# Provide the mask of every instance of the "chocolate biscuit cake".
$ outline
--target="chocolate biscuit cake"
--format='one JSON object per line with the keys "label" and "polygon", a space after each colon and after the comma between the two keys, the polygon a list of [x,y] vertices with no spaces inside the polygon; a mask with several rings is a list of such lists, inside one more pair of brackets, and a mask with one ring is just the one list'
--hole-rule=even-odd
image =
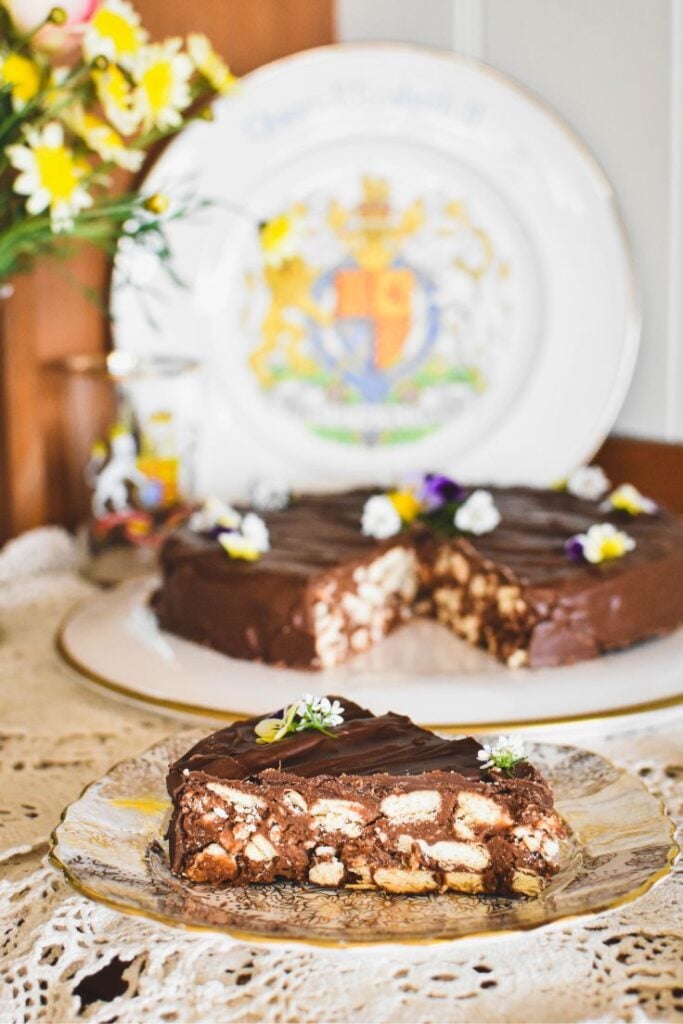
{"label": "chocolate biscuit cake", "polygon": [[[370,489],[298,497],[288,508],[264,515],[270,534],[270,547],[257,562],[228,557],[214,537],[181,529],[166,542],[161,555],[162,585],[152,599],[161,628],[235,657],[294,667],[327,668],[369,648],[397,626],[416,615],[433,616],[471,644],[484,648],[510,667],[562,665],[582,660],[670,631],[683,624],[683,525],[678,518],[659,509],[656,514],[632,515],[565,492],[513,487],[489,489],[501,520],[491,532],[448,535],[420,521],[381,541],[363,534],[360,524]],[[634,546],[625,556],[596,565],[567,558],[567,540],[601,522],[627,532]]]}
{"label": "chocolate biscuit cake", "polygon": [[287,879],[326,887],[357,886],[395,892],[419,893],[452,890],[469,893],[536,895],[559,867],[560,841],[567,832],[554,808],[551,787],[528,761],[514,758],[507,768],[491,763],[475,739],[445,740],[413,724],[408,718],[390,713],[378,717],[346,700],[335,725],[321,731],[295,731],[273,742],[258,742],[256,719],[236,723],[202,740],[170,767],[167,783],[174,807],[169,829],[170,861],[173,872],[194,882],[239,885]]}

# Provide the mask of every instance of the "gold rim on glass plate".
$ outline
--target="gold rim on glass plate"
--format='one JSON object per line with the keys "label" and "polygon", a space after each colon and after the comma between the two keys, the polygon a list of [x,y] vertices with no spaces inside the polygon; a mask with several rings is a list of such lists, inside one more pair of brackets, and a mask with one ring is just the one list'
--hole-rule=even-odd
{"label": "gold rim on glass plate", "polygon": [[[150,851],[161,837],[170,803],[166,799],[145,795],[155,785],[161,795],[166,764],[198,736],[198,731],[180,734],[156,744],[135,758],[122,760],[100,779],[86,786],[78,799],[64,809],[50,839],[50,861],[78,893],[115,911],[141,917],[190,931],[221,933],[248,944],[281,945],[341,949],[439,945],[470,939],[495,939],[523,934],[541,928],[575,923],[624,906],[639,898],[670,873],[679,851],[673,823],[666,813],[663,801],[653,795],[639,778],[616,766],[605,757],[572,747],[546,744],[536,750],[556,758],[561,767],[565,757],[570,770],[576,765],[577,776],[583,769],[590,784],[579,798],[582,807],[568,814],[570,825],[573,812],[580,820],[595,797],[595,814],[605,814],[604,803],[597,799],[599,788],[593,793],[595,773],[602,771],[602,788],[613,788],[616,802],[615,819],[606,829],[618,829],[623,814],[628,812],[619,801],[632,807],[634,793],[644,794],[651,802],[651,809],[642,804],[640,823],[644,847],[632,846],[624,853],[619,842],[611,852],[591,859],[596,863],[614,858],[617,878],[625,864],[640,873],[638,884],[611,898],[600,898],[582,910],[525,920],[523,908],[536,904],[536,900],[504,901],[503,911],[518,916],[513,925],[501,927],[495,920],[489,930],[479,928],[457,934],[439,935],[411,935],[408,926],[404,935],[394,930],[378,935],[370,929],[370,938],[356,939],[328,938],[306,933],[306,923],[299,924],[295,909],[287,911],[290,919],[283,927],[292,929],[294,919],[298,927],[286,935],[264,931],[263,920],[272,920],[272,910],[261,921],[261,931],[256,931],[226,923],[210,922],[212,911],[210,900],[221,891],[207,886],[195,886],[171,877],[166,865],[161,880],[162,892],[150,862]],[[166,878],[200,904],[206,902],[206,922],[182,919],[183,902],[174,915],[159,909],[170,894],[163,891]],[[305,893],[322,891],[287,883],[243,888],[238,899],[248,898],[255,891],[253,912],[258,916],[262,902],[275,892],[288,886],[295,902]],[[444,900],[465,900],[463,905],[482,910],[482,918],[487,919],[492,904],[490,898],[445,894]],[[121,807],[132,808],[139,816],[138,827],[107,817],[115,807],[117,815]],[[652,849],[653,863],[651,873],[642,881],[642,871],[648,870],[633,853]],[[129,887],[132,893],[127,899],[110,895],[112,886]],[[323,891],[323,899],[342,900],[345,890]],[[573,879],[573,875],[551,898],[549,905],[553,907]],[[385,915],[384,895],[373,892],[370,897],[380,902],[376,914]],[[405,897],[391,897],[393,908],[405,906]],[[130,847],[117,865],[116,852],[126,845]],[[91,872],[96,881],[90,884],[83,876]],[[587,853],[587,848],[579,845],[579,860]],[[138,898],[141,889],[148,905],[141,905]],[[425,910],[439,900],[439,896],[430,898]],[[587,833],[594,832],[595,822],[586,824]],[[107,842],[102,846],[101,835],[107,835]],[[98,862],[103,848],[107,855]],[[408,897],[413,900],[428,899],[424,897]],[[623,826],[633,830],[633,822]],[[584,875],[595,869],[589,865]],[[243,918],[245,910],[237,908]],[[132,878],[125,878],[128,869]]]}

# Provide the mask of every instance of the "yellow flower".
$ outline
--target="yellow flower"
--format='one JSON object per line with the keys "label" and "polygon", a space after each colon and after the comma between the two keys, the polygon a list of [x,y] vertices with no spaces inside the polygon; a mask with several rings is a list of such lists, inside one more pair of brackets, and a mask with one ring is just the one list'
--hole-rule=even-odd
{"label": "yellow flower", "polygon": [[159,44],[152,44],[141,51],[134,65],[133,72],[137,85],[135,92],[135,103],[137,112],[146,131],[154,127],[165,130],[177,127],[182,123],[181,112],[190,104],[191,96],[189,81],[193,71],[192,63],[186,55],[180,52],[181,40],[174,38]]}
{"label": "yellow flower", "polygon": [[592,525],[585,535],[579,535],[583,545],[583,554],[585,559],[592,564],[599,564],[604,561],[610,561],[621,557],[635,548],[635,541],[625,532],[617,530],[612,524],[606,523]]}
{"label": "yellow flower", "polygon": [[139,53],[147,39],[147,34],[140,24],[140,17],[127,0],[107,0],[96,11],[89,23],[84,36],[83,48],[86,59],[91,62],[98,56],[103,56],[112,61],[127,67]]}
{"label": "yellow flower", "polygon": [[247,561],[257,561],[261,556],[262,552],[257,545],[246,538],[240,533],[236,532],[225,532],[218,535],[218,541],[221,546],[231,558],[239,559]]}
{"label": "yellow flower", "polygon": [[614,509],[624,511],[633,516],[641,514],[655,514],[658,510],[658,506],[653,500],[642,495],[635,486],[627,483],[619,486],[609,495],[608,502]]}
{"label": "yellow flower", "polygon": [[290,734],[296,731],[295,721],[297,717],[298,702],[295,702],[284,709],[282,718],[267,718],[258,722],[254,728],[258,744],[262,744],[276,742]]}
{"label": "yellow flower", "polygon": [[394,506],[400,517],[403,523],[409,524],[415,520],[422,510],[422,504],[411,489],[390,492],[388,496]]}
{"label": "yellow flower", "polygon": [[20,110],[28,102],[36,96],[40,89],[41,81],[41,73],[37,63],[18,53],[12,52],[0,57],[0,83],[11,86],[12,103],[15,110]]}
{"label": "yellow flower", "polygon": [[94,70],[92,76],[98,98],[104,110],[106,116],[116,130],[125,135],[130,134],[136,130],[139,124],[139,115],[135,109],[133,91],[129,82],[120,68],[115,65],[111,65],[105,70]]}
{"label": "yellow flower", "polygon": [[170,206],[170,201],[168,196],[163,193],[154,193],[145,200],[144,205],[145,209],[154,214],[160,216],[167,212]]}
{"label": "yellow flower", "polygon": [[64,143],[63,127],[58,122],[50,122],[42,130],[26,133],[26,144],[17,144],[6,147],[6,152],[13,167],[20,172],[14,183],[14,189],[19,195],[28,196],[26,208],[29,214],[38,214],[49,208],[54,232],[70,230],[75,215],[92,204],[92,199],[83,185],[83,180],[90,169]]}
{"label": "yellow flower", "polygon": [[208,38],[204,35],[195,33],[190,35],[187,40],[187,48],[191,59],[198,71],[215,91],[221,94],[225,94],[231,91],[238,80],[230,71],[227,65],[213,48]]}
{"label": "yellow flower", "polygon": [[65,119],[72,130],[84,141],[87,146],[103,160],[112,162],[119,166],[131,171],[139,171],[145,155],[142,151],[128,148],[120,135],[109,124],[81,108],[73,112]]}
{"label": "yellow flower", "polygon": [[286,213],[277,216],[261,225],[260,230],[260,240],[265,263],[273,266],[277,266],[296,256],[299,250],[301,241],[301,227],[299,218],[294,213]]}

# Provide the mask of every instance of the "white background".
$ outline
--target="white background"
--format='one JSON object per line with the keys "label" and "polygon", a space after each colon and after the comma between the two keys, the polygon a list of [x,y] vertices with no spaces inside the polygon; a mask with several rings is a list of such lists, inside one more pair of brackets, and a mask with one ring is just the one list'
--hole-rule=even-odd
{"label": "white background", "polygon": [[555,107],[592,149],[614,186],[631,237],[643,301],[643,341],[634,380],[614,430],[620,433],[683,442],[683,0],[337,0],[338,36],[341,41],[398,40],[448,48],[483,60],[521,81]]}

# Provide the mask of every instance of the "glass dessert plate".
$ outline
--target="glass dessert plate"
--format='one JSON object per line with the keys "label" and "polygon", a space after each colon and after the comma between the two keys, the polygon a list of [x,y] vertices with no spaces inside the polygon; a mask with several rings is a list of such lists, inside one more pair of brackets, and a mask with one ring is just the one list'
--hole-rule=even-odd
{"label": "glass dessert plate", "polygon": [[563,843],[561,870],[537,899],[481,897],[450,893],[433,896],[399,896],[355,889],[329,890],[285,882],[247,887],[221,888],[192,884],[170,874],[164,837],[170,809],[164,782],[168,765],[200,738],[203,732],[196,730],[171,737],[135,758],[124,761],[86,789],[82,796],[66,809],[52,837],[51,860],[79,892],[118,911],[145,916],[170,925],[217,931],[244,942],[304,944],[333,948],[450,942],[468,937],[491,937],[529,930],[612,909],[639,897],[670,871],[678,849],[673,839],[673,827],[660,802],[635,778],[594,753],[573,747],[533,744],[528,755],[554,787],[557,808],[571,828],[571,838]]}

